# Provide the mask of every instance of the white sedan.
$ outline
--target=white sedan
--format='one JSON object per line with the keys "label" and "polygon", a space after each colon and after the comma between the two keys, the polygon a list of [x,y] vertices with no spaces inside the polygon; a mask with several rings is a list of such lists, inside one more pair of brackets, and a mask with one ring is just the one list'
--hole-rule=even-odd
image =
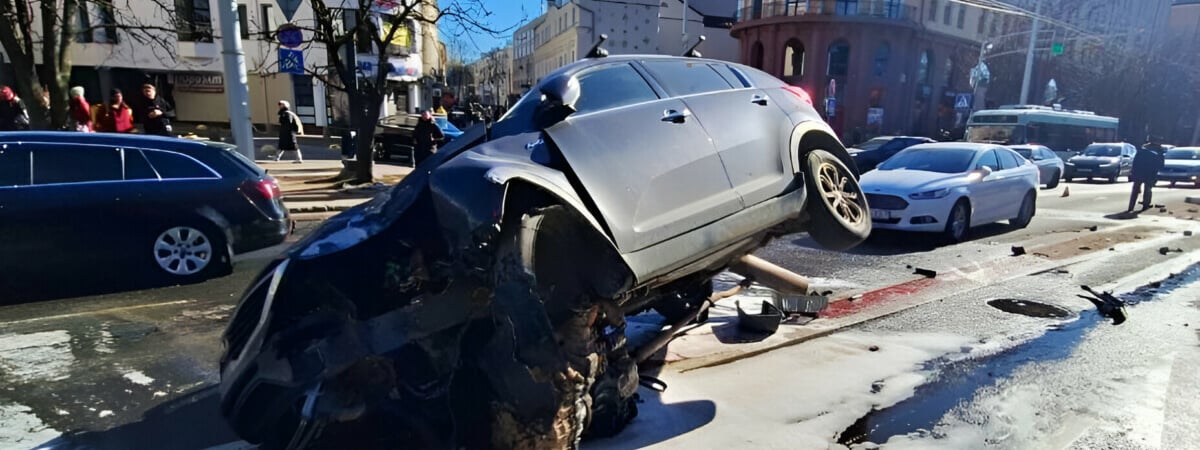
{"label": "white sedan", "polygon": [[987,144],[959,143],[936,143],[913,146],[888,159],[875,170],[861,175],[860,185],[867,198],[874,228],[924,232],[941,232],[950,242],[961,242],[967,238],[971,227],[1004,220],[1019,228],[1027,226],[1035,213],[1039,175],[1037,166],[1008,148]]}

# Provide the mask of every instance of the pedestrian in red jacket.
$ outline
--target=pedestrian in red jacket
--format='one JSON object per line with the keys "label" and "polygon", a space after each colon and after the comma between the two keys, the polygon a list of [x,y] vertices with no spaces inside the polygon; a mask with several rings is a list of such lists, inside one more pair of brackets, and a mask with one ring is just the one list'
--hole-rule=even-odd
{"label": "pedestrian in red jacket", "polygon": [[91,107],[84,96],[85,92],[83,87],[77,86],[70,89],[69,109],[70,117],[74,125],[75,130],[81,132],[93,132],[92,124]]}

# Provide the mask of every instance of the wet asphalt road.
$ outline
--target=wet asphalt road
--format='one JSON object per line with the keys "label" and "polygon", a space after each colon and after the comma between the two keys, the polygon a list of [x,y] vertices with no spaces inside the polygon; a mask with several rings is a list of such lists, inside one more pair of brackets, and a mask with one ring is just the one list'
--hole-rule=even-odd
{"label": "wet asphalt road", "polygon": [[[0,306],[0,448],[133,448],[208,448],[236,440],[216,415],[216,364],[221,351],[219,337],[239,295],[256,274],[283,246],[240,257],[234,275],[196,285],[133,290],[117,285],[118,292],[73,297],[69,289],[57,298]],[[1085,279],[1096,284],[1138,271],[1163,257],[1152,250],[1124,250],[1142,240],[1169,237],[1196,222],[1177,220],[1200,216],[1181,202],[1185,195],[1200,195],[1200,189],[1158,189],[1156,202],[1171,205],[1169,212],[1150,211],[1132,220],[1113,216],[1125,208],[1129,186],[1073,183],[1040,193],[1038,215],[1029,229],[1013,230],[1004,224],[979,227],[972,242],[951,246],[938,245],[932,236],[879,233],[866,244],[846,254],[822,251],[803,236],[782,238],[761,251],[760,256],[814,278],[814,288],[850,294],[912,279],[911,266],[943,271],[1007,257],[1015,244],[1045,250],[1047,258],[1067,258],[1090,251],[1107,258],[1106,264],[1093,264],[1077,273],[1044,275],[988,288],[997,292],[973,292],[911,310],[853,331],[883,335],[921,330],[947,332],[977,340],[1031,332],[1028,320],[976,304],[981,298],[1061,298],[1076,317],[1081,317],[1088,304],[1060,291]],[[616,439],[616,449],[655,443],[630,437]],[[697,429],[720,433],[719,411]],[[845,428],[867,413],[846,407]],[[922,406],[936,423],[946,411],[940,406]],[[956,308],[943,305],[957,301],[972,305],[960,314]],[[900,434],[917,430],[906,425],[890,428]],[[297,233],[304,234],[316,223],[302,223]],[[1102,231],[1094,236],[1087,229],[1095,224]],[[1071,196],[1062,199],[1063,187],[1070,186]],[[889,436],[871,436],[872,442],[880,442]],[[649,412],[640,423],[653,423]],[[761,356],[764,361],[784,350]],[[694,430],[686,436],[707,435]],[[1072,241],[1055,245],[1066,236]],[[1073,277],[1057,281],[1052,276]]]}

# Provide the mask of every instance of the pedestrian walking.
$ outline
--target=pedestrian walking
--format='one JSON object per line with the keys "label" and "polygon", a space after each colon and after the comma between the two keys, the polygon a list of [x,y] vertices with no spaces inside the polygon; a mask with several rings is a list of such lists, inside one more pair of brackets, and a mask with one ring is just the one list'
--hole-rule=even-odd
{"label": "pedestrian walking", "polygon": [[1142,211],[1152,208],[1152,188],[1157,182],[1157,174],[1163,167],[1165,162],[1161,136],[1153,135],[1148,137],[1148,141],[1136,154],[1134,158],[1130,177],[1133,184],[1128,211],[1133,212],[1138,199],[1139,191],[1142,191]]}
{"label": "pedestrian walking", "polygon": [[414,166],[418,164],[436,152],[436,145],[444,139],[444,134],[438,125],[434,122],[432,112],[427,110],[421,116],[413,132],[413,137],[415,145]]}
{"label": "pedestrian walking", "polygon": [[134,129],[132,108],[124,102],[122,90],[114,89],[110,93],[110,98],[108,102],[95,105],[92,109],[92,125],[97,132],[120,133],[131,133]]}
{"label": "pedestrian walking", "polygon": [[30,127],[30,119],[25,105],[21,99],[16,95],[10,87],[3,85],[0,89],[0,131],[11,131],[28,130]]}
{"label": "pedestrian walking", "polygon": [[303,163],[302,156],[297,140],[297,136],[303,134],[303,125],[299,117],[291,111],[289,102],[281,100],[278,104],[279,110],[279,121],[280,127],[278,143],[278,151],[276,155],[275,161],[280,161],[285,151],[296,151],[296,156],[294,163],[299,164]]}
{"label": "pedestrian walking", "polygon": [[70,89],[69,114],[74,130],[80,132],[93,132],[91,107],[85,97],[85,91],[83,87],[77,86]]}
{"label": "pedestrian walking", "polygon": [[146,134],[164,136],[172,136],[172,127],[169,119],[175,116],[173,107],[164,99],[158,96],[154,85],[147,83],[142,86],[143,98],[137,104],[136,116],[142,124]]}

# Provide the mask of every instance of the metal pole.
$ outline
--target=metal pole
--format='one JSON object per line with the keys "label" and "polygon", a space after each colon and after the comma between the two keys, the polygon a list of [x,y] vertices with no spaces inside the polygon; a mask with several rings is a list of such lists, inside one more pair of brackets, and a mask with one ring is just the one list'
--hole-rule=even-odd
{"label": "metal pole", "polygon": [[682,38],[683,50],[686,50],[688,46],[687,25],[688,19],[688,0],[683,0],[682,23]]}
{"label": "metal pole", "polygon": [[1024,105],[1028,103],[1028,99],[1032,74],[1032,69],[1034,58],[1035,45],[1038,37],[1040,22],[1040,8],[1043,1],[1037,0],[1034,13],[1031,33],[1026,57],[1022,87],[1020,98],[1020,104]]}
{"label": "metal pole", "polygon": [[237,2],[233,0],[221,0],[218,8],[222,39],[222,51],[224,66],[224,81],[227,97],[231,131],[239,152],[253,160],[255,156],[253,140],[245,59],[239,28],[239,19],[237,11]]}

